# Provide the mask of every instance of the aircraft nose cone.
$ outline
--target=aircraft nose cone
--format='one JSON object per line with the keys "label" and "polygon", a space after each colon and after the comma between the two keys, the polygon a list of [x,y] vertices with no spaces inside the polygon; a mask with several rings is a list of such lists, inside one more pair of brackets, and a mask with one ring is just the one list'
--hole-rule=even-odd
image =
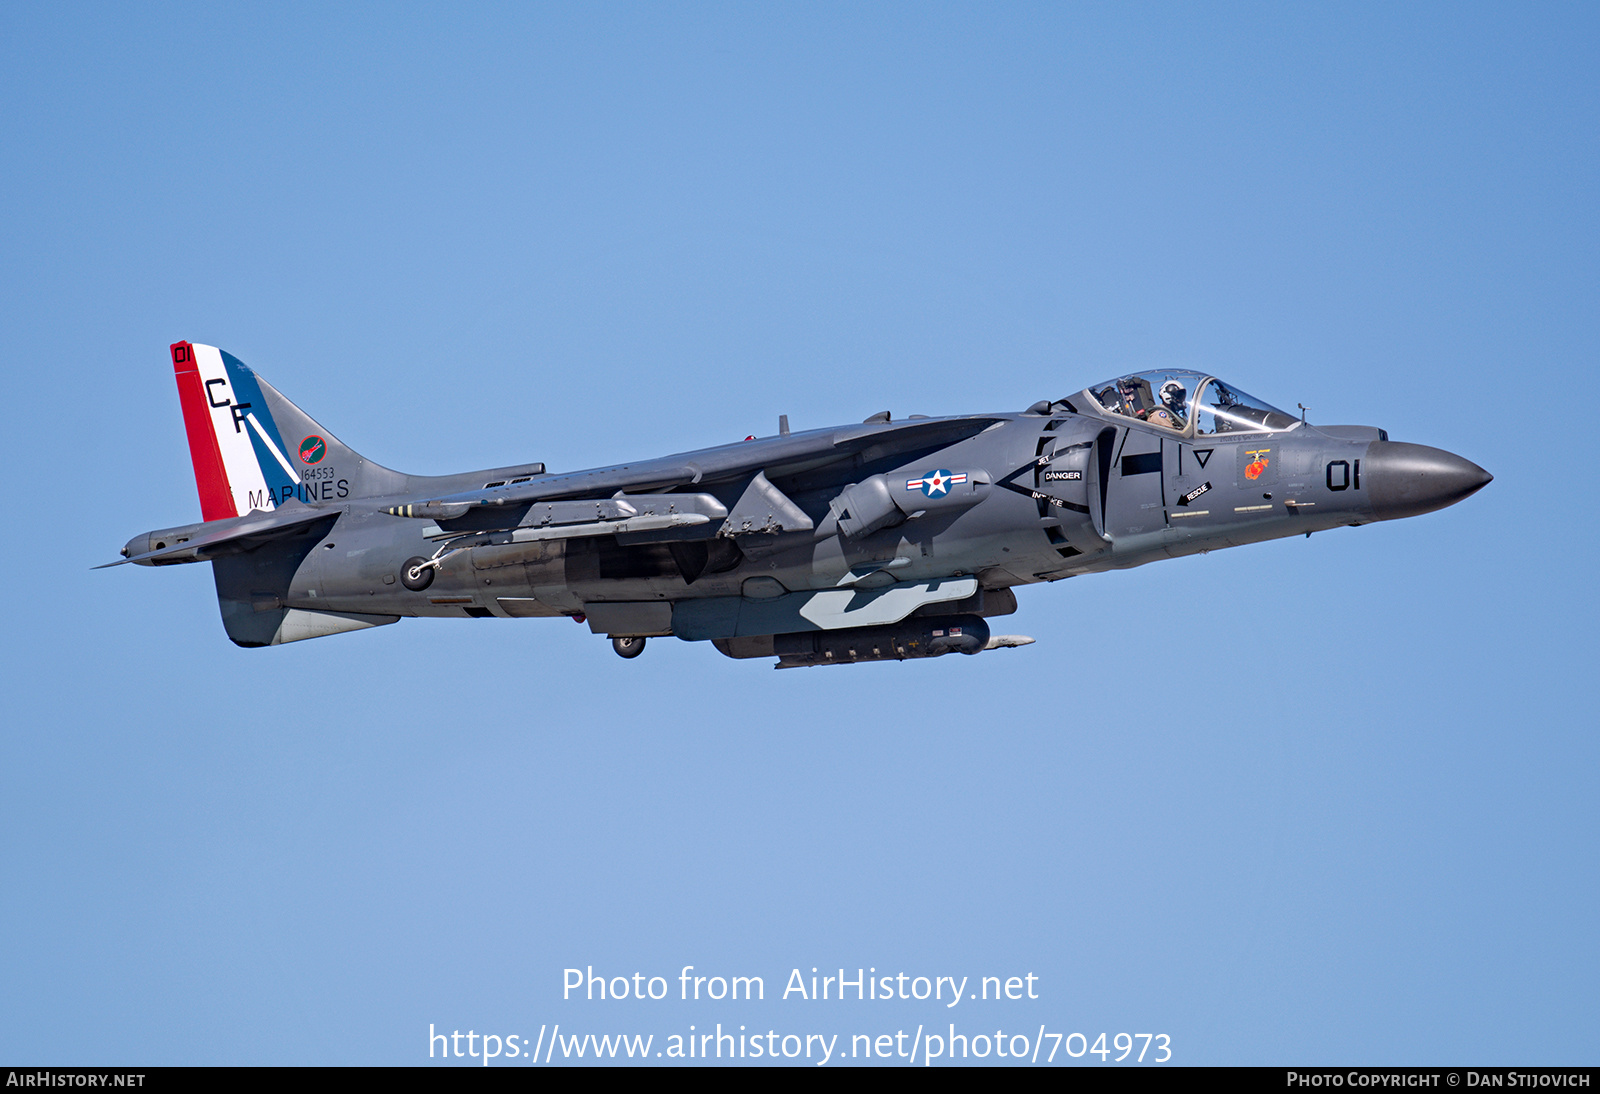
{"label": "aircraft nose cone", "polygon": [[1493,476],[1477,465],[1457,455],[1437,448],[1400,442],[1376,441],[1369,445],[1362,476],[1367,479],[1370,501],[1378,520],[1397,519],[1441,509],[1467,497],[1492,481]]}

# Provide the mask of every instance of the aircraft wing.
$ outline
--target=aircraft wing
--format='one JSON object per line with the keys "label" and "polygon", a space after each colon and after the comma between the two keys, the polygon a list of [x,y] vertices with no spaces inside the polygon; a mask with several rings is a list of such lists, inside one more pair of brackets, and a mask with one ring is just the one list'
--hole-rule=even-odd
{"label": "aircraft wing", "polygon": [[131,563],[144,563],[159,565],[204,561],[253,549],[270,540],[300,531],[320,521],[333,522],[342,511],[314,508],[290,499],[274,511],[253,511],[245,516],[210,522],[200,526],[199,532],[166,548],[128,557],[95,568],[104,568]]}
{"label": "aircraft wing", "polygon": [[[754,440],[663,458],[574,473],[538,476],[524,483],[432,497],[422,497],[385,508],[392,515],[438,520],[455,529],[495,527],[505,521],[496,510],[518,510],[538,502],[577,498],[608,498],[620,492],[658,493],[688,486],[733,480],[761,473],[769,480],[837,467],[843,485],[854,467],[899,455],[909,460],[919,452],[936,450],[975,436],[1003,420],[995,417],[962,417],[873,423]],[[519,516],[506,515],[513,525]]]}

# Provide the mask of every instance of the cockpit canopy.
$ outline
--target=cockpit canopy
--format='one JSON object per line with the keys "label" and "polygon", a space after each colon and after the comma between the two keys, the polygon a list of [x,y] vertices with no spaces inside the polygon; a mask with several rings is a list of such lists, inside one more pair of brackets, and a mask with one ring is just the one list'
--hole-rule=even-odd
{"label": "cockpit canopy", "polygon": [[1296,418],[1207,374],[1186,370],[1156,370],[1131,374],[1088,388],[1089,393],[1105,412],[1132,417],[1176,432],[1206,435],[1283,431],[1301,424]]}

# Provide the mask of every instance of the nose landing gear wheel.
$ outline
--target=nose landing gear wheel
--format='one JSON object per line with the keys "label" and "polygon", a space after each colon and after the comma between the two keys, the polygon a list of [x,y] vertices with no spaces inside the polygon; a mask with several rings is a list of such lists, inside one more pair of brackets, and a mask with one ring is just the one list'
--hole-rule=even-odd
{"label": "nose landing gear wheel", "polygon": [[615,652],[620,656],[626,659],[631,659],[641,655],[647,643],[645,637],[613,637],[612,644]]}
{"label": "nose landing gear wheel", "polygon": [[428,559],[418,556],[408,559],[401,568],[401,582],[407,589],[419,592],[429,587],[433,580],[436,568],[430,567],[418,570]]}

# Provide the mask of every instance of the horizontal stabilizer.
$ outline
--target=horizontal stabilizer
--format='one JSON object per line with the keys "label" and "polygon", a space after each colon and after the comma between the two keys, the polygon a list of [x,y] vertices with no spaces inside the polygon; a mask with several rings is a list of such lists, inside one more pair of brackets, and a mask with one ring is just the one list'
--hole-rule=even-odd
{"label": "horizontal stabilizer", "polygon": [[182,542],[165,548],[131,556],[96,568],[107,568],[124,564],[161,565],[203,561],[251,549],[265,542],[303,529],[320,521],[333,522],[341,511],[316,509],[291,501],[275,510],[253,512],[246,516],[208,522],[203,531]]}

